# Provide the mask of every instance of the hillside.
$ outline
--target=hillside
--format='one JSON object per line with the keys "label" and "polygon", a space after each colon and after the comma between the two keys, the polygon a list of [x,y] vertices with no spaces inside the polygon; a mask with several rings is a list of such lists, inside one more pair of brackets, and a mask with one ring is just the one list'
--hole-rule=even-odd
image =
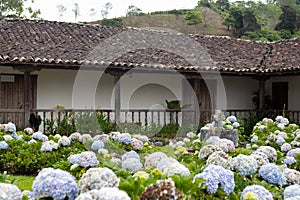
{"label": "hillside", "polygon": [[[138,16],[134,16],[122,17],[123,26],[128,27],[150,28],[159,29],[168,29],[176,31],[187,34],[213,35],[221,35],[232,36],[232,32],[229,31],[222,23],[223,20],[221,16],[214,11],[206,7],[201,8],[202,18],[202,23],[195,25],[188,25],[188,21],[185,19],[185,15],[165,14],[150,14],[152,15],[147,14]],[[93,23],[99,23],[98,21]]]}

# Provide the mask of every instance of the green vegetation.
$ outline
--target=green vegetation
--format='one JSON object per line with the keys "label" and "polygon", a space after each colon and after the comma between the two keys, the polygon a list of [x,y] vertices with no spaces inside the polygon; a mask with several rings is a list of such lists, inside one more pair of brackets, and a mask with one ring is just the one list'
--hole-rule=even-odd
{"label": "green vegetation", "polygon": [[100,24],[110,26],[153,27],[169,28],[184,33],[189,33],[219,35],[228,35],[251,40],[270,41],[274,41],[299,37],[300,20],[300,6],[299,1],[293,0],[270,0],[265,3],[258,1],[242,1],[230,2],[227,0],[200,0],[194,9],[189,9],[162,11],[158,11],[149,13],[144,13],[139,9],[134,6],[128,7],[128,15],[122,18],[106,19],[101,21]]}

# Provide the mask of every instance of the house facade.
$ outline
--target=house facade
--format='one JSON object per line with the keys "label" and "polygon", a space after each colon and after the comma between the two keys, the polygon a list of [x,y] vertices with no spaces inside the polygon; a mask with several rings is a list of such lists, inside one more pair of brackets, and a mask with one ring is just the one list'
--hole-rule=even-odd
{"label": "house facade", "polygon": [[59,107],[68,110],[87,110],[94,109],[111,112],[114,120],[127,120],[132,122],[149,120],[168,122],[166,112],[171,112],[166,106],[166,101],[179,100],[184,108],[179,110],[179,123],[183,123],[186,116],[193,116],[194,120],[209,118],[214,109],[237,111],[245,111],[255,109],[252,99],[254,91],[260,97],[269,97],[272,103],[264,98],[259,98],[258,107],[263,110],[267,105],[278,110],[299,111],[300,107],[298,102],[300,79],[298,75],[300,56],[299,39],[289,40],[272,43],[267,43],[239,40],[226,37],[186,35],[169,31],[163,31],[147,29],[121,28],[116,28],[58,22],[11,19],[0,19],[0,75],[1,79],[0,88],[0,124],[11,120],[22,126],[27,124],[30,113],[37,113],[46,116],[46,111],[53,112]]}

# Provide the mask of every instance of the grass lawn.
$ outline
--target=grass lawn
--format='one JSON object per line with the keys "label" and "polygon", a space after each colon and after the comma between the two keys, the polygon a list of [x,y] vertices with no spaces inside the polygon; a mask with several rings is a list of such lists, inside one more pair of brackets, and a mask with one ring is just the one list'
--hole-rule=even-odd
{"label": "grass lawn", "polygon": [[9,178],[9,180],[12,180],[16,179],[16,182],[14,184],[18,186],[20,190],[27,190],[32,191],[32,185],[35,178],[35,176],[16,176],[10,175]]}

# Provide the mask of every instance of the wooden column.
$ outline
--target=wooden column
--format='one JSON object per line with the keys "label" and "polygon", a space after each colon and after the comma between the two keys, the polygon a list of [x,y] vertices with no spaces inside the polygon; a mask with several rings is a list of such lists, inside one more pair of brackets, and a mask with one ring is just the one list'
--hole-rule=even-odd
{"label": "wooden column", "polygon": [[115,121],[117,124],[120,120],[121,106],[121,102],[120,85],[120,78],[121,76],[117,74],[118,75],[114,75],[114,94],[115,100],[114,104],[115,110]]}
{"label": "wooden column", "polygon": [[30,126],[29,122],[30,114],[30,99],[31,93],[30,95],[31,81],[31,76],[30,71],[25,71],[24,74],[24,127],[26,127]]}
{"label": "wooden column", "polygon": [[269,78],[265,76],[257,78],[259,82],[259,110],[262,111],[265,109],[265,84],[266,80],[270,79]]}

